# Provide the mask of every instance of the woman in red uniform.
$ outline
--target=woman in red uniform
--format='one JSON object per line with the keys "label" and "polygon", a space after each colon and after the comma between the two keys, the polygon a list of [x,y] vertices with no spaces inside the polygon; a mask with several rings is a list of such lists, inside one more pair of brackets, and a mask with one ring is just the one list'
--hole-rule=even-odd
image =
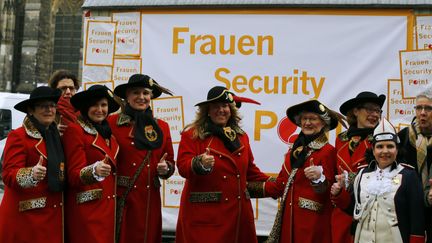
{"label": "woman in red uniform", "polygon": [[175,165],[170,130],[167,123],[153,116],[150,104],[151,99],[159,97],[163,92],[172,95],[170,91],[164,88],[147,75],[139,74],[134,74],[129,79],[128,83],[120,85],[115,88],[114,93],[125,100],[126,104],[121,113],[110,116],[108,120],[113,133],[119,143],[120,151],[117,159],[118,163],[117,168],[117,236],[120,243],[143,242],[160,242],[162,237],[162,223],[160,190],[161,184],[159,178],[167,179],[174,173]]}
{"label": "woman in red uniform", "polygon": [[[352,184],[353,179],[356,175],[358,171],[358,167],[367,163],[365,160],[365,151],[370,148],[374,129],[381,119],[381,109],[385,101],[385,95],[377,95],[374,93],[365,91],[360,93],[355,97],[343,103],[340,108],[340,112],[346,116],[349,126],[348,130],[340,133],[336,139],[336,148],[337,154],[336,171],[340,174],[344,175],[344,183],[347,188]],[[334,243],[343,242],[353,242],[353,236],[351,233],[352,216],[346,213],[338,207],[333,208],[331,223],[332,229],[332,240]],[[340,207],[345,208],[348,206],[343,204]],[[349,205],[349,200],[346,200],[345,203]],[[344,203],[344,201],[340,199],[339,203]]]}
{"label": "woman in red uniform", "polygon": [[225,87],[217,86],[208,91],[207,100],[198,104],[199,109],[195,121],[184,129],[179,146],[177,163],[180,175],[186,179],[182,194],[176,232],[176,243],[203,242],[209,243],[230,242],[257,242],[253,212],[249,195],[246,189],[246,181],[266,181],[269,177],[262,173],[255,165],[247,134],[239,126],[240,119],[231,93]]}
{"label": "woman in red uniform", "polygon": [[116,192],[115,177],[116,159],[119,149],[116,139],[112,135],[106,117],[111,113],[119,109],[119,105],[114,101],[112,92],[103,85],[94,85],[87,90],[76,94],[71,99],[71,103],[81,114],[76,123],[69,124],[63,136],[63,141],[67,165],[67,178],[69,187],[66,196],[66,238],[68,242],[95,243],[102,243],[115,242],[115,220]]}
{"label": "woman in red uniform", "polygon": [[15,109],[27,114],[22,127],[15,129],[9,133],[4,151],[3,178],[5,186],[5,193],[0,208],[0,242],[5,243],[28,242],[48,242],[58,243],[63,242],[63,195],[64,173],[64,156],[59,133],[55,124],[56,104],[60,96],[60,92],[49,87],[41,86],[32,91],[30,98],[15,105]]}
{"label": "woman in red uniform", "polygon": [[287,116],[292,122],[301,128],[301,132],[285,156],[285,160],[276,180],[267,182],[263,185],[250,184],[253,194],[259,197],[281,197],[281,203],[272,229],[268,238],[267,242],[295,243],[299,242],[312,243],[331,243],[330,219],[331,213],[331,206],[329,190],[334,178],[335,149],[328,141],[326,133],[338,125],[338,118],[336,114],[317,100],[311,100],[293,106],[287,109]]}

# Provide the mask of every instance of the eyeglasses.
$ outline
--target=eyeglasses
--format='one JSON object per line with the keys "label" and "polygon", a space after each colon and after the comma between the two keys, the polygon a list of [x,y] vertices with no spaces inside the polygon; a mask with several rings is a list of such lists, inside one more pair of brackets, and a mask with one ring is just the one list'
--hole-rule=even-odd
{"label": "eyeglasses", "polygon": [[310,117],[302,116],[300,119],[301,122],[309,122],[313,123],[311,122],[316,122],[320,120],[321,119],[317,116],[318,117]]}
{"label": "eyeglasses", "polygon": [[374,114],[372,113],[382,114],[383,111],[380,109],[375,107],[365,106],[360,106],[359,108],[365,109],[368,114]]}
{"label": "eyeglasses", "polygon": [[63,87],[58,87],[58,89],[59,89],[63,92],[67,91],[68,88],[72,93],[72,91],[76,91],[76,88],[73,86],[61,86]]}
{"label": "eyeglasses", "polygon": [[416,105],[418,106],[414,106],[414,110],[415,108],[416,112],[420,112],[424,110],[424,111],[428,113],[432,111],[432,106],[426,105]]}
{"label": "eyeglasses", "polygon": [[40,109],[47,110],[54,109],[58,106],[54,103],[50,103],[46,104],[35,104],[35,107]]}

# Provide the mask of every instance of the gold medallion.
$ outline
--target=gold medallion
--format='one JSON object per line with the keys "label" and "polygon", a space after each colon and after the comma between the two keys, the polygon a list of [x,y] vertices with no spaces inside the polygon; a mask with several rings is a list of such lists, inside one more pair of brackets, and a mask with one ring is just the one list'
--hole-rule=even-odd
{"label": "gold medallion", "polygon": [[144,131],[145,136],[148,140],[152,142],[156,140],[158,136],[152,125],[148,125],[150,126],[145,126]]}
{"label": "gold medallion", "polygon": [[232,127],[224,127],[223,130],[224,128],[224,133],[227,138],[229,138],[230,141],[234,141],[236,138],[236,132],[232,129],[230,128]]}
{"label": "gold medallion", "polygon": [[63,182],[65,178],[64,163],[65,162],[61,162],[59,166],[59,179],[62,183]]}

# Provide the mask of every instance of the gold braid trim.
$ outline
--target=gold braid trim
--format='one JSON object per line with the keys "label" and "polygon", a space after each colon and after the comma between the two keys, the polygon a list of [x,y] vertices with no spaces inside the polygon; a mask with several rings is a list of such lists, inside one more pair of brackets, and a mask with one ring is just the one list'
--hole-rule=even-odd
{"label": "gold braid trim", "polygon": [[129,187],[130,185],[130,177],[126,176],[117,176],[117,185],[123,187]]}
{"label": "gold braid trim", "polygon": [[16,175],[16,180],[19,185],[23,188],[29,188],[34,187],[37,185],[37,181],[34,180],[32,176],[32,167],[27,167],[19,169]]}
{"label": "gold braid trim", "polygon": [[39,198],[31,199],[19,202],[19,212],[21,212],[32,209],[43,208],[46,206],[46,202],[47,198],[45,197],[41,197]]}
{"label": "gold braid trim", "polygon": [[213,169],[207,170],[206,171],[203,167],[202,162],[202,155],[197,155],[199,156],[195,156],[192,160],[192,170],[195,174],[200,175],[205,175],[209,174],[212,170]]}
{"label": "gold braid trim", "polygon": [[300,197],[299,196],[298,206],[301,208],[311,210],[319,213],[320,212],[321,212],[323,208],[323,204],[316,202],[312,200]]}
{"label": "gold braid trim", "polygon": [[77,203],[79,204],[94,200],[101,199],[102,197],[102,189],[91,189],[93,190],[89,190],[77,193],[76,200]]}
{"label": "gold braid trim", "polygon": [[94,177],[93,174],[93,164],[87,166],[82,169],[81,168],[80,174],[80,178],[83,183],[87,185],[92,184],[98,182]]}
{"label": "gold braid trim", "polygon": [[199,203],[216,202],[221,202],[222,192],[191,192],[189,197],[189,201],[192,203]]}

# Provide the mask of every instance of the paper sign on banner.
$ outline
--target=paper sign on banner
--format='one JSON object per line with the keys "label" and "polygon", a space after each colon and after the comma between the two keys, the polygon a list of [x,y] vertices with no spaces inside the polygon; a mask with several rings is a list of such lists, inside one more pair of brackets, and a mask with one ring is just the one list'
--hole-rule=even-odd
{"label": "paper sign on banner", "polygon": [[431,88],[432,84],[432,50],[419,50],[415,51],[400,51],[400,62],[401,68],[400,68],[402,80],[402,92],[403,98],[415,98],[418,93],[426,89]]}
{"label": "paper sign on banner", "polygon": [[179,208],[180,203],[181,195],[185,181],[185,179],[179,175],[177,171],[169,178],[170,179],[164,180],[162,194],[163,203],[163,207],[174,208]]}
{"label": "paper sign on banner", "polygon": [[118,21],[117,29],[116,42],[116,46],[115,55],[122,55],[139,56],[141,51],[140,49],[141,45],[141,12],[121,12],[119,13],[113,13],[112,16],[113,21]]}
{"label": "paper sign on banner", "polygon": [[114,82],[116,87],[117,86],[128,82],[130,76],[134,74],[141,73],[141,59],[137,58],[115,58],[114,60],[114,64],[112,72],[112,79]]}
{"label": "paper sign on banner", "polygon": [[83,88],[85,89],[83,90],[86,90],[90,88],[91,86],[96,85],[103,85],[110,89],[112,92],[114,89],[114,82],[111,80],[107,80],[109,81],[105,81],[89,82],[85,83]]}
{"label": "paper sign on banner", "polygon": [[85,65],[84,64],[83,69],[82,82],[84,87],[87,82],[92,83],[107,80],[111,80],[112,78],[112,67],[106,66],[89,66]]}
{"label": "paper sign on banner", "polygon": [[417,49],[432,49],[432,16],[416,16],[416,37]]}
{"label": "paper sign on banner", "polygon": [[84,63],[85,65],[108,66],[112,66],[115,49],[115,35],[116,27],[117,23],[113,22],[105,21],[97,21],[89,20],[87,24],[87,28],[86,35],[87,36],[85,48]]}
{"label": "paper sign on banner", "polygon": [[168,123],[170,127],[172,142],[175,143],[180,143],[180,133],[184,126],[183,100],[181,96],[175,97],[168,97],[160,98],[152,100],[152,107],[154,116]]}
{"label": "paper sign on banner", "polygon": [[394,126],[398,126],[402,123],[404,124],[409,123],[415,115],[414,104],[415,106],[415,99],[412,98],[408,99],[404,99],[402,96],[402,87],[401,80],[390,79],[388,82],[388,92],[387,99],[388,115],[387,119],[391,121]]}

